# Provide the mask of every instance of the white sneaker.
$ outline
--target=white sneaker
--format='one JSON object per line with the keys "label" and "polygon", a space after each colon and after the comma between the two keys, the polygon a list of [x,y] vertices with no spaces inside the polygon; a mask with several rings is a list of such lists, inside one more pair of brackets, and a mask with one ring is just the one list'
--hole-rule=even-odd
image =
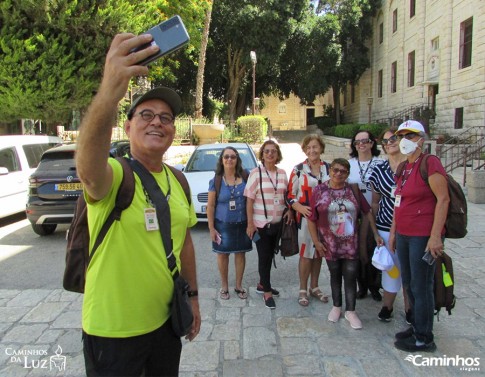
{"label": "white sneaker", "polygon": [[329,314],[328,315],[328,321],[336,323],[339,319],[341,315],[341,307],[337,307],[333,306]]}
{"label": "white sneaker", "polygon": [[350,324],[353,329],[362,329],[362,323],[355,311],[346,311],[345,314],[345,318]]}

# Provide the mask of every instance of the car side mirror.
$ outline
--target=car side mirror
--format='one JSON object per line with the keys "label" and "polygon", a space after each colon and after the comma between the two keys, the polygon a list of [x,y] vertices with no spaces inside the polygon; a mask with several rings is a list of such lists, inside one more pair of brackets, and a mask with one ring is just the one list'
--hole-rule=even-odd
{"label": "car side mirror", "polygon": [[6,167],[0,167],[0,175],[6,175],[10,172],[9,171]]}

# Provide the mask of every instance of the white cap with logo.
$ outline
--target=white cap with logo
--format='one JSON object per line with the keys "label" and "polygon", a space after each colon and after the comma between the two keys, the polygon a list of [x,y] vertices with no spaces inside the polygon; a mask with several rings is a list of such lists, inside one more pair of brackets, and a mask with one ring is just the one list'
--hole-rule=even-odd
{"label": "white cap with logo", "polygon": [[413,120],[407,120],[399,126],[397,132],[396,130],[395,134],[398,134],[402,131],[406,131],[418,133],[421,132],[425,133],[425,130],[423,126],[420,122]]}

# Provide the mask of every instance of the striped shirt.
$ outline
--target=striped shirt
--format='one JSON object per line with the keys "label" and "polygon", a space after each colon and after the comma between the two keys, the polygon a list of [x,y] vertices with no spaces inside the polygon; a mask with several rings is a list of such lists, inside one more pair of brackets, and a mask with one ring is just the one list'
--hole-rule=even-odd
{"label": "striped shirt", "polygon": [[378,230],[389,232],[392,224],[395,197],[391,195],[392,190],[395,185],[394,174],[391,169],[388,160],[379,165],[375,166],[369,178],[369,182],[372,184],[373,190],[381,196],[379,203],[379,207],[376,218],[376,225]]}
{"label": "striped shirt", "polygon": [[[253,207],[253,220],[256,227],[261,228],[270,223],[277,223],[281,221],[283,212],[286,206],[285,201],[286,190],[288,185],[287,173],[282,169],[278,167],[276,172],[267,171],[263,165],[252,170],[249,176],[244,192],[244,196],[254,200]],[[265,206],[266,208],[267,218],[265,215]],[[263,191],[261,194],[261,186]],[[261,185],[260,182],[260,175],[261,177]],[[263,202],[263,195],[264,197],[264,205]]]}

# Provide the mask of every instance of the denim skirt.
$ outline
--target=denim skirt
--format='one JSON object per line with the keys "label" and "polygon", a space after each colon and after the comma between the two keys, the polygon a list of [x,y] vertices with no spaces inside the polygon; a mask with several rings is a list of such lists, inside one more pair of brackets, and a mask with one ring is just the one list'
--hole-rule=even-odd
{"label": "denim skirt", "polygon": [[223,222],[215,218],[215,228],[221,235],[221,243],[219,244],[212,242],[213,251],[217,253],[230,253],[247,252],[252,250],[252,240],[246,235],[247,221],[232,223]]}

